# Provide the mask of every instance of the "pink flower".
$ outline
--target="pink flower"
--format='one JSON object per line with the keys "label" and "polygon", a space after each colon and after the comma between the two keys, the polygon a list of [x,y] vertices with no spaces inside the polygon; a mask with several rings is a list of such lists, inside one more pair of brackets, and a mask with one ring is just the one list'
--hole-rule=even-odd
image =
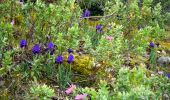
{"label": "pink flower", "polygon": [[163,75],[165,73],[162,71],[158,71],[158,74]]}
{"label": "pink flower", "polygon": [[113,37],[111,36],[107,36],[106,39],[110,41],[114,40],[113,39]]}
{"label": "pink flower", "polygon": [[65,92],[67,93],[65,94],[70,94],[75,88],[76,86],[72,84],[71,84],[69,88],[67,88]]}
{"label": "pink flower", "polygon": [[82,100],[87,97],[87,94],[78,94],[75,98],[75,100]]}

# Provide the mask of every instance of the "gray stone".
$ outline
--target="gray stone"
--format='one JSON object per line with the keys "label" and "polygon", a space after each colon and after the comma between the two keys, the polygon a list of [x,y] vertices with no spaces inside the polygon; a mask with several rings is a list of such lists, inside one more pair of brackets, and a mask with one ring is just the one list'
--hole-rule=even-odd
{"label": "gray stone", "polygon": [[169,98],[168,94],[163,94],[163,99],[161,100],[169,100]]}
{"label": "gray stone", "polygon": [[166,54],[165,50],[162,50],[162,55],[166,55]]}
{"label": "gray stone", "polygon": [[158,58],[157,62],[162,66],[162,65],[165,66],[169,64],[170,64],[170,57],[168,56],[162,56]]}

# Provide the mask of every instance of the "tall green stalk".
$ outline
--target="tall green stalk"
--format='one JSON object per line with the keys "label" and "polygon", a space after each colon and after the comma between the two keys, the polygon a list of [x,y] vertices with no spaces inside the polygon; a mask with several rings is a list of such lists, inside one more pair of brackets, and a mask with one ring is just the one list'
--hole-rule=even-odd
{"label": "tall green stalk", "polygon": [[156,59],[157,57],[155,48],[151,48],[150,57],[150,61],[152,69],[154,66],[156,66]]}

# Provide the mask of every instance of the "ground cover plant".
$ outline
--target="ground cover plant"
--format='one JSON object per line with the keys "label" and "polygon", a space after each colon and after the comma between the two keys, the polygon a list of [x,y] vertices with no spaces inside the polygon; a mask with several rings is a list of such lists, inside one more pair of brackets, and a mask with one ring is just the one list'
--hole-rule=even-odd
{"label": "ground cover plant", "polygon": [[169,28],[170,16],[170,2],[165,0],[97,0],[0,0],[0,83],[0,100],[8,100],[12,99],[21,100],[170,100],[170,32]]}

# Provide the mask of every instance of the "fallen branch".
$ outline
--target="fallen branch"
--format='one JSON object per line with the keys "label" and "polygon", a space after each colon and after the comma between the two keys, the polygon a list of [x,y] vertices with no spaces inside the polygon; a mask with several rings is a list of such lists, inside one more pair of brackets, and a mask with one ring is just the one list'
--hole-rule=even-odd
{"label": "fallen branch", "polygon": [[82,17],[79,19],[84,19],[97,18],[106,18],[117,15],[115,13],[111,13],[113,14],[102,16],[94,16]]}

